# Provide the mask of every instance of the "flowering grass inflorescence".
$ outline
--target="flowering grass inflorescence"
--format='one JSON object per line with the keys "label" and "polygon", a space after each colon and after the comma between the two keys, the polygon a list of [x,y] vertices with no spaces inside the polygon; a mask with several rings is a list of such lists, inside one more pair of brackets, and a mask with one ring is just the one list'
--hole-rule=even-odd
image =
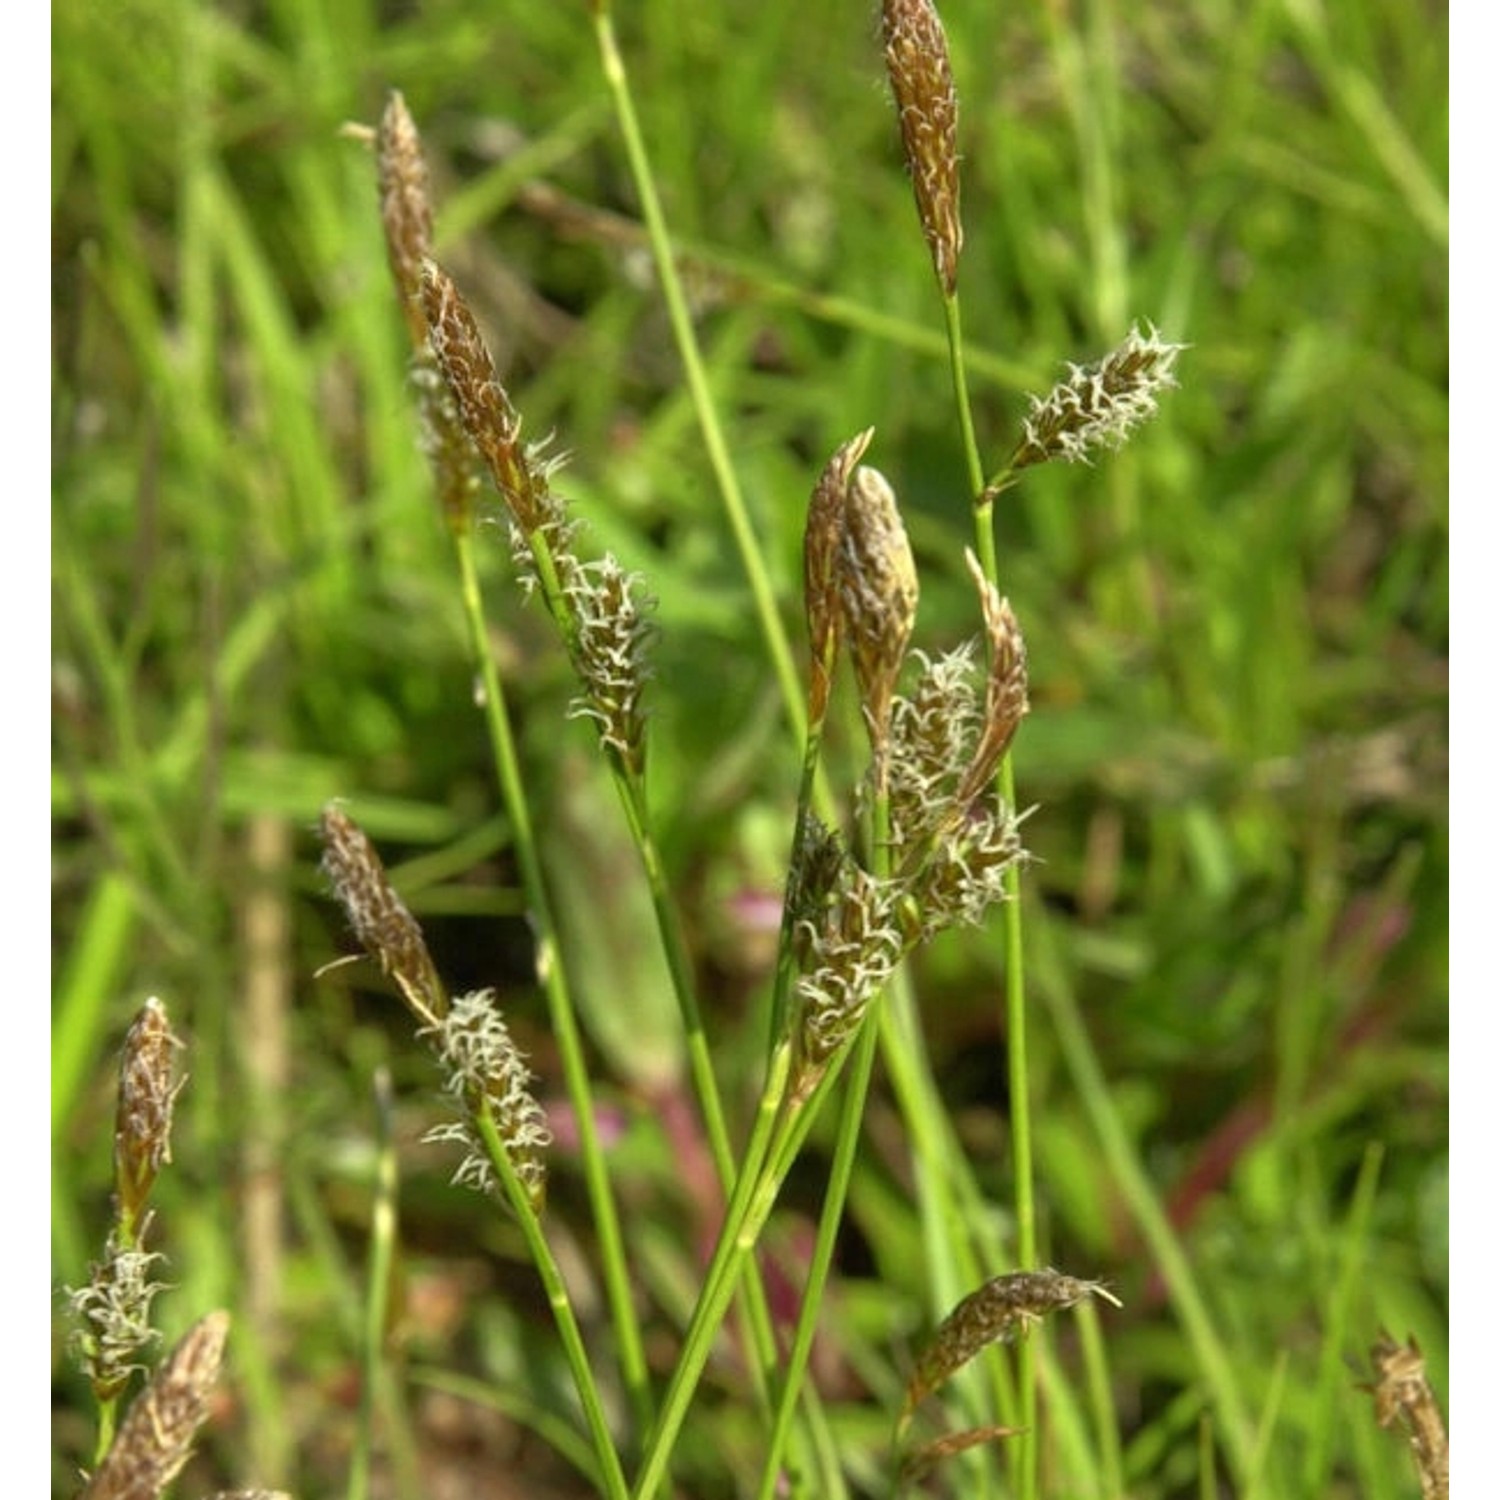
{"label": "flowering grass inflorescence", "polygon": [[540,1211],[545,1192],[545,1149],[551,1139],[543,1112],[529,1090],[530,1075],[509,1034],[491,989],[449,999],[429,954],[420,926],[397,894],[368,836],[341,806],[330,804],[323,812],[324,869],[355,934],[368,953],[397,984],[421,1024],[416,1034],[429,1042],[444,1072],[444,1088],[465,1106],[462,1120],[435,1129],[430,1138],[456,1141],[466,1149],[455,1180],[487,1192],[495,1187],[494,1168],[474,1121],[482,1111],[490,1116],[534,1211]]}

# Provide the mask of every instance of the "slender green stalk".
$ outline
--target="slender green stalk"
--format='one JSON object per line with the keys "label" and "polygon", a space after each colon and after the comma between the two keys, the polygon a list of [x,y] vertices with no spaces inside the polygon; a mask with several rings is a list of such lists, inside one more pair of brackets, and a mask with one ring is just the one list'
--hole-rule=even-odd
{"label": "slender green stalk", "polygon": [[1127,1133],[1060,964],[1048,950],[1046,923],[1037,928],[1042,941],[1043,994],[1075,1087],[1094,1128],[1113,1178],[1154,1256],[1215,1407],[1217,1431],[1221,1434],[1237,1487],[1243,1486],[1252,1470],[1254,1439],[1252,1425],[1233,1363],[1212,1320],[1186,1254],[1171,1225]]}
{"label": "slender green stalk", "polygon": [[1350,1340],[1350,1326],[1355,1300],[1362,1288],[1360,1273],[1365,1261],[1384,1147],[1373,1141],[1366,1148],[1344,1226],[1341,1230],[1337,1272],[1328,1298],[1315,1392],[1311,1406],[1317,1418],[1309,1424],[1310,1439],[1301,1471],[1302,1493],[1315,1494],[1327,1492],[1333,1463],[1332,1444],[1339,1425],[1338,1402],[1347,1390],[1347,1372],[1342,1358]]}
{"label": "slender green stalk", "polygon": [[[727,1198],[735,1180],[736,1170],[723,1105],[698,1004],[686,946],[653,827],[643,776],[638,768],[600,728],[600,744],[646,878],[658,932],[683,1027],[691,1077],[719,1181]],[[571,656],[576,656],[581,630],[576,606],[561,582],[558,563],[544,529],[538,528],[527,538],[545,606],[558,627]],[[752,1369],[759,1398],[769,1407],[769,1384],[776,1357],[774,1329],[763,1284],[756,1268],[747,1287],[747,1309],[757,1360]]]}
{"label": "slender green stalk", "polygon": [[[1024,1270],[1038,1265],[1031,1134],[1022,918],[1018,870],[1013,867],[1004,876],[1007,899],[1003,904],[1002,921],[1006,956],[1005,995],[1017,1262]],[[1038,1328],[1018,1346],[1017,1357],[1021,1425],[1025,1430],[1018,1442],[1021,1471],[1020,1500],[1033,1500],[1037,1492],[1037,1353],[1045,1332]],[[1012,757],[1007,753],[999,772],[1001,798],[1011,807],[1016,806]]]}
{"label": "slender green stalk", "polygon": [[[968,386],[959,297],[956,291],[950,296],[945,295],[942,300],[950,368],[967,475],[973,495],[978,496],[983,487],[983,468],[977,441]],[[993,540],[991,535],[988,544],[991,566],[993,566]],[[986,561],[981,550],[981,564]],[[996,581],[988,570],[986,576]]]}
{"label": "slender green stalk", "polygon": [[782,1460],[806,1372],[839,1229],[841,1225],[880,1034],[874,1006],[865,1019],[853,1047],[832,1162],[811,1260],[807,1269],[798,1320],[786,1364],[783,1383],[757,1493],[760,1500],[769,1500],[774,1495]]}
{"label": "slender green stalk", "polygon": [[[994,1221],[992,1206],[980,1189],[933,1074],[926,1051],[911,986],[908,967],[897,968],[879,1018],[882,1029],[882,1060],[902,1117],[911,1136],[919,1208],[927,1257],[932,1316],[938,1318],[964,1295],[1005,1265],[1007,1252]],[[1016,1425],[1017,1393],[1008,1362],[997,1352],[983,1361],[990,1388],[991,1409],[1008,1425]],[[976,1407],[971,1413],[972,1426],[991,1419]],[[969,1386],[955,1381],[955,1392],[967,1398]]]}
{"label": "slender green stalk", "polygon": [[[759,1500],[772,1500],[817,1325],[838,1231],[841,1225],[880,1034],[878,1019],[881,996],[874,997],[853,1047],[851,1064],[812,1256],[807,1270],[797,1324],[786,1365],[774,1426],[768,1443],[758,1493]],[[872,808],[871,856],[875,874],[882,879],[890,877],[889,793],[882,787]]]}
{"label": "slender green stalk", "polygon": [[525,1188],[516,1173],[487,1103],[480,1101],[472,1118],[501,1184],[507,1202],[516,1217],[533,1262],[541,1278],[584,1413],[598,1463],[597,1479],[611,1500],[627,1500],[628,1491],[623,1470],[610,1433],[591,1366],[568,1292]]}
{"label": "slender green stalk", "polygon": [[483,686],[483,704],[501,789],[514,832],[514,845],[538,947],[537,970],[546,994],[569,1097],[576,1116],[583,1169],[598,1236],[605,1287],[620,1351],[623,1378],[638,1420],[644,1425],[650,1420],[651,1402],[643,1343],[630,1288],[618,1216],[599,1137],[580,1033],[561,957],[555,940],[556,926],[541,869],[537,845],[499,676],[488,648],[474,553],[472,527],[454,530],[464,605],[474,653]]}
{"label": "slender green stalk", "polygon": [[806,718],[793,656],[764,561],[731,460],[692,323],[623,60],[615,37],[610,0],[593,0],[593,18],[604,74],[611,92],[675,340],[709,458],[752,594],[764,639],[776,673],[788,718],[799,741],[806,736]]}
{"label": "slender green stalk", "polygon": [[[796,668],[762,555],[729,454],[692,323],[623,60],[617,44],[609,0],[596,0],[593,12],[603,70],[612,95],[673,332],[710,461],[741,558],[792,730],[805,743],[803,795],[799,797],[798,839],[805,827],[808,807],[813,804],[831,815],[832,798],[823,775],[818,751],[820,735],[809,731]],[[790,947],[784,931],[773,1008],[773,1039],[778,1035],[790,982]],[[761,1322],[757,1307],[762,1298],[753,1290],[750,1299],[752,1323]],[[764,1332],[757,1332],[757,1341],[764,1352],[769,1325],[766,1319]]]}
{"label": "slender green stalk", "polygon": [[773,1137],[780,1122],[791,1056],[790,1044],[783,1044],[774,1056],[721,1230],[655,1427],[649,1436],[632,1495],[638,1500],[653,1494],[664,1474],[668,1458],[720,1322],[732,1296],[736,1269],[742,1257],[739,1245],[771,1151]]}
{"label": "slender green stalk", "polygon": [[[1026,1030],[1027,1025],[1019,869],[1014,865],[1005,872],[1002,923],[1005,954],[1005,1018],[1011,1121],[1017,1265],[1026,1270],[1038,1264]],[[974,509],[976,550],[986,581],[999,588],[994,538],[992,495],[985,491],[982,462],[978,450],[965,372],[957,291],[943,298],[954,389],[968,477],[976,501]],[[1019,1500],[1035,1500],[1037,1492],[1037,1342],[1045,1336],[1039,1328],[1018,1344],[1019,1425],[1024,1429],[1015,1444]],[[1007,806],[1016,807],[1015,778],[1011,753],[1004,755],[998,774],[998,793]]]}
{"label": "slender green stalk", "polygon": [[367,1500],[380,1386],[384,1378],[383,1351],[395,1244],[397,1168],[392,1126],[391,1080],[388,1071],[383,1068],[376,1073],[374,1089],[377,1124],[376,1180],[372,1216],[369,1271],[367,1279],[361,1355],[363,1374],[356,1438],[351,1455],[346,1492],[348,1500]]}
{"label": "slender green stalk", "polygon": [[1094,1467],[1099,1476],[1098,1493],[1105,1496],[1122,1495],[1126,1490],[1118,1422],[1110,1376],[1107,1343],[1102,1332],[1098,1310],[1090,1301],[1079,1306],[1076,1314],[1080,1335],[1088,1403],[1093,1431]]}
{"label": "slender green stalk", "polygon": [[847,1046],[831,1058],[819,1083],[805,1099],[793,1100],[786,1092],[792,1049],[788,1042],[775,1053],[736,1187],[661,1410],[632,1492],[633,1500],[650,1500],[664,1477],[666,1464],[733,1294],[776,1202],[779,1192],[851,1050]]}
{"label": "slender green stalk", "polygon": [[[643,866],[674,991],[683,1023],[690,1071],[721,1188],[728,1198],[737,1177],[723,1106],[697,1001],[676,906],[672,900],[640,782],[626,773],[617,756],[611,756],[619,789]],[[767,1295],[757,1266],[752,1263],[746,1287],[746,1310],[756,1357],[753,1369],[759,1398],[769,1406],[769,1386],[776,1360],[775,1335]]]}

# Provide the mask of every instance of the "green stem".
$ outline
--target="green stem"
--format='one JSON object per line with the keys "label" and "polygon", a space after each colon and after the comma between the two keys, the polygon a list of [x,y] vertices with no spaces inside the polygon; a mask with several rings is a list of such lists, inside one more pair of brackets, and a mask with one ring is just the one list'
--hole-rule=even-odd
{"label": "green stem", "polygon": [[[1013,864],[1004,874],[1003,934],[1005,953],[1005,1014],[1011,1118],[1017,1265],[1025,1270],[1037,1265],[1036,1225],[1027,1051],[1022,909],[1018,867]],[[993,493],[986,494],[965,377],[957,294],[944,299],[945,319],[950,343],[952,375],[968,476],[973,491],[976,551],[987,582],[999,588],[993,524]],[[1037,1403],[1038,1331],[1017,1345],[1017,1368],[1022,1432],[1015,1445],[1019,1500],[1036,1500],[1038,1476]],[[1007,753],[998,772],[998,793],[1007,807],[1016,808],[1013,760]]]}
{"label": "green stem", "polygon": [[1242,1488],[1251,1470],[1254,1442],[1252,1425],[1234,1365],[1214,1325],[1196,1281],[1189,1260],[1158,1198],[1121,1118],[1069,986],[1063,966],[1052,951],[1046,922],[1036,929],[1041,940],[1042,993],[1075,1088],[1099,1140],[1110,1174],[1131,1212],[1163,1278],[1217,1412],[1216,1430],[1222,1435],[1237,1490]]}
{"label": "green stem", "polygon": [[[725,1116],[676,909],[671,899],[642,788],[615,755],[610,758],[627,818],[641,858],[684,1031],[690,1071],[721,1188],[728,1199],[736,1181],[736,1171]],[[758,1267],[752,1263],[746,1287],[746,1310],[757,1362],[753,1366],[759,1400],[769,1408],[769,1391],[776,1360],[775,1333],[768,1300]]]}
{"label": "green stem", "polygon": [[[735,1179],[735,1166],[722,1101],[697,1000],[688,954],[651,820],[650,808],[641,774],[616,747],[600,741],[630,834],[643,867],[664,955],[683,1027],[691,1077],[719,1182],[727,1198]],[[528,540],[543,600],[575,664],[579,628],[575,607],[560,582],[556,560],[545,532],[537,530]],[[769,1382],[774,1370],[776,1347],[769,1304],[757,1267],[747,1289],[748,1319],[758,1362],[752,1367],[759,1399],[769,1408]]]}
{"label": "green stem", "polygon": [[983,486],[983,475],[968,389],[959,300],[956,292],[943,298],[943,305],[950,366],[967,475],[973,497],[977,498]]}
{"label": "green stem", "polygon": [[119,1396],[110,1396],[100,1400],[98,1404],[98,1429],[95,1442],[94,1465],[96,1469],[105,1461],[112,1447],[117,1427],[119,1404]]}
{"label": "green stem", "polygon": [[[1004,874],[1003,932],[1006,958],[1005,997],[1017,1251],[1017,1264],[1025,1270],[1038,1265],[1027,1047],[1027,1026],[1023,950],[1022,910],[1018,868],[1013,864]],[[1043,1331],[1038,1329],[1018,1343],[1017,1360],[1021,1426],[1025,1429],[1018,1441],[1021,1475],[1020,1500],[1033,1500],[1037,1493],[1039,1446],[1037,1440],[1037,1354]],[[1012,759],[1008,753],[999,769],[1000,795],[1008,807],[1016,807]]]}
{"label": "green stem", "polygon": [[395,1242],[397,1169],[392,1127],[391,1081],[388,1071],[382,1068],[376,1073],[374,1088],[377,1128],[376,1180],[372,1216],[369,1271],[365,1297],[362,1358],[363,1376],[355,1444],[351,1456],[346,1494],[349,1500],[365,1500],[368,1495],[385,1332]]}
{"label": "green stem", "polygon": [[761,1475],[758,1500],[771,1500],[802,1387],[837,1236],[842,1219],[880,1033],[874,1009],[880,1002],[877,996],[863,1022],[854,1047],[832,1164],[792,1346],[788,1358],[781,1393]]}
{"label": "green stem", "polygon": [[697,341],[623,61],[614,32],[609,0],[594,0],[594,22],[605,78],[610,88],[673,333],[711,465],[750,586],[765,643],[775,669],[787,714],[799,742],[806,737],[806,719],[796,667],[758,540],[755,535],[729,453]]}
{"label": "green stem", "polygon": [[[882,996],[876,995],[863,1019],[853,1050],[852,1064],[837,1131],[834,1154],[794,1336],[772,1433],[761,1472],[758,1500],[772,1500],[817,1325],[837,1235],[842,1220],[880,1034],[877,1018]],[[885,778],[881,776],[871,818],[870,843],[872,872],[879,878],[890,878],[890,803]],[[878,749],[879,764],[884,765],[883,753]]]}
{"label": "green stem", "polygon": [[641,1468],[632,1491],[635,1500],[652,1496],[665,1473],[666,1465],[696,1384],[732,1295],[738,1268],[751,1245],[742,1247],[743,1234],[769,1159],[774,1136],[783,1119],[782,1109],[790,1061],[790,1045],[782,1045],[774,1055],[755,1120],[716,1246],[657,1420],[647,1442]]}
{"label": "green stem", "polygon": [[541,869],[536,840],[500,679],[487,644],[471,528],[454,531],[465,610],[473,651],[483,687],[483,704],[502,794],[514,833],[514,847],[536,939],[538,974],[547,997],[550,1016],[579,1133],[580,1155],[596,1227],[606,1291],[620,1352],[623,1378],[639,1423],[643,1428],[650,1422],[651,1402],[642,1338],[630,1290],[618,1215],[598,1134],[591,1089],[579,1029],[555,935],[557,930]]}
{"label": "green stem", "polygon": [[507,1202],[516,1218],[541,1279],[575,1383],[594,1448],[599,1470],[597,1477],[611,1500],[628,1500],[628,1487],[604,1414],[603,1407],[568,1291],[525,1189],[512,1166],[508,1152],[499,1135],[488,1104],[481,1102],[471,1116],[498,1176]]}
{"label": "green stem", "polygon": [[650,1500],[664,1476],[666,1464],[735,1288],[774,1206],[780,1190],[848,1056],[849,1047],[834,1056],[819,1082],[806,1097],[795,1101],[785,1096],[792,1049],[789,1042],[779,1047],[774,1056],[741,1173],[671,1381],[632,1493],[633,1500]]}

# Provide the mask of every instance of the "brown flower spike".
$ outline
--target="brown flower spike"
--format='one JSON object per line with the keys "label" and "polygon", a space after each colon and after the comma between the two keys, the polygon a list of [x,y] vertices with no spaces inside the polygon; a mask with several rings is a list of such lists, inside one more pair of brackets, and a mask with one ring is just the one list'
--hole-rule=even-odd
{"label": "brown flower spike", "polygon": [[1019,1435],[1027,1429],[994,1424],[946,1435],[923,1446],[903,1459],[899,1476],[903,1484],[911,1485],[926,1479],[943,1461],[983,1444]]}
{"label": "brown flower spike", "polygon": [[83,1493],[81,1500],[156,1500],[188,1461],[197,1431],[208,1415],[210,1399],[218,1380],[230,1320],[227,1312],[217,1311],[205,1316],[186,1333],[130,1408],[105,1459]]}
{"label": "brown flower spike", "polygon": [[425,1025],[434,1025],[447,1009],[447,999],[420,928],[392,886],[374,846],[360,827],[336,804],[328,804],[321,815],[321,832],[324,845],[323,868],[358,940],[383,971],[396,982],[411,1008]]}
{"label": "brown flower spike", "polygon": [[431,348],[456,403],[465,429],[489,470],[518,528],[528,538],[553,516],[556,508],[549,498],[545,473],[534,463],[520,440],[521,418],[500,381],[494,361],[471,312],[451,278],[430,258],[422,264],[421,290]]}
{"label": "brown flower spike", "polygon": [[1080,1280],[1049,1269],[1000,1275],[961,1301],[943,1321],[918,1360],[908,1384],[903,1409],[903,1424],[917,1405],[990,1344],[1016,1339],[1033,1323],[1052,1312],[1072,1307],[1092,1296],[1099,1296],[1119,1307],[1119,1301],[1099,1282]]}
{"label": "brown flower spike", "polygon": [[427,168],[417,128],[399,91],[392,91],[375,134],[381,215],[388,257],[414,354],[412,376],[421,422],[423,447],[432,466],[444,515],[453,531],[461,534],[471,522],[479,488],[479,457],[466,432],[453,395],[440,371],[428,338],[428,324],[422,296],[422,271],[432,249],[432,215]]}
{"label": "brown flower spike", "polygon": [[182,1083],[173,1081],[173,1050],[183,1045],[172,1032],[165,1008],[157,998],[148,998],[126,1035],[121,1064],[115,1135],[115,1172],[119,1219],[128,1241],[135,1242],[148,1196],[161,1166],[171,1161],[170,1139],[174,1104]]}
{"label": "brown flower spike", "polygon": [[421,302],[422,266],[432,251],[432,211],[428,186],[428,173],[417,129],[400,92],[392,90],[375,135],[381,215],[392,273],[400,294],[403,312],[414,347],[420,350],[426,343],[427,325]]}
{"label": "brown flower spike", "polygon": [[838,595],[839,556],[843,538],[851,476],[874,435],[870,427],[841,445],[826,464],[812,493],[804,537],[804,596],[810,644],[809,721],[816,726],[825,716],[841,634],[842,621]]}
{"label": "brown flower spike", "polygon": [[918,598],[918,581],[913,555],[892,487],[879,471],[864,465],[856,470],[848,486],[837,581],[842,617],[876,765],[877,786],[883,783],[893,697],[914,624]]}
{"label": "brown flower spike", "polygon": [[966,549],[966,564],[979,593],[988,643],[989,661],[983,731],[957,797],[959,807],[967,807],[993,779],[1029,707],[1026,646],[1012,608],[988,580],[972,550]]}
{"label": "brown flower spike", "polygon": [[1422,1500],[1449,1500],[1449,1446],[1445,1426],[1425,1370],[1425,1360],[1414,1338],[1402,1346],[1385,1333],[1370,1350],[1377,1377],[1375,1383],[1366,1386],[1374,1395],[1377,1420],[1383,1429],[1399,1424],[1407,1433],[1420,1475]]}
{"label": "brown flower spike", "polygon": [[912,180],[920,221],[932,256],[935,271],[946,298],[954,297],[962,241],[957,144],[957,103],[946,37],[932,0],[882,0],[882,34],[886,65],[898,111],[905,160]]}

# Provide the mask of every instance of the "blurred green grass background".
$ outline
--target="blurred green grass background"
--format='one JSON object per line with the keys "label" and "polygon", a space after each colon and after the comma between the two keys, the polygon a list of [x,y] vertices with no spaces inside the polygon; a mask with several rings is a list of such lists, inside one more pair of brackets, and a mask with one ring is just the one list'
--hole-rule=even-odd
{"label": "blurred green grass background", "polygon": [[[798,767],[672,348],[582,5],[64,2],[53,8],[53,1281],[78,1285],[106,1225],[115,1047],[144,996],[161,994],[190,1045],[174,1169],[159,1191],[174,1333],[212,1304],[234,1309],[235,1403],[206,1449],[217,1474],[324,1495],[343,1487],[369,1192],[372,1069],[393,1065],[402,1102],[405,1357],[545,1401],[560,1375],[531,1281],[505,1228],[443,1185],[451,1162],[415,1142],[435,1108],[400,1012],[359,969],[313,974],[349,946],[316,874],[316,810],[345,795],[388,856],[455,985],[499,984],[541,1078],[550,1058],[467,661],[454,574],[415,431],[368,150],[340,133],[400,87],[424,133],[439,209],[439,252],[474,304],[529,428],[572,455],[561,482],[598,543],[644,574],[659,607],[651,778],[726,1077],[748,1088],[758,1059],[769,942],[759,914],[778,894]],[[1263,1437],[1260,1495],[1414,1495],[1413,1472],[1355,1384],[1377,1331],[1416,1335],[1447,1402],[1447,8],[1362,0],[978,5],[944,6],[959,88],[966,246],[961,281],[982,450],[1003,457],[1032,392],[1145,319],[1190,347],[1159,417],[1117,458],[1033,475],[998,508],[1000,571],[1029,641],[1034,705],[1016,751],[1026,823],[1038,1186],[1050,1259],[1115,1285],[1127,1309],[1104,1317],[1125,1487],[1136,1497],[1196,1494],[1202,1382],[1097,1130],[1110,1108],[1182,1240]],[[900,162],[869,4],[653,0],[622,9],[618,22],[740,476],[795,633],[805,497],[825,456],[864,425],[903,503],[923,574],[918,644],[940,649],[977,628],[961,552],[971,532],[936,298]],[[681,1170],[677,1044],[629,851],[583,727],[564,725],[565,668],[536,610],[519,605],[499,531],[488,550],[495,638],[514,697],[607,1100],[643,1288],[665,1344],[691,1293],[703,1205]],[[877,1450],[903,1356],[931,1320],[897,1114],[876,1090],[822,1378],[851,1460]],[[916,975],[933,1063],[1002,1227],[1009,1187],[997,930],[926,952]],[[465,1453],[470,1495],[576,1488],[511,1424],[417,1385],[395,1471],[430,1496]],[[87,1397],[61,1353],[54,1359],[54,1492],[65,1495],[88,1446]],[[756,1433],[731,1401],[703,1403],[699,1441],[753,1455]],[[564,1152],[551,1216],[563,1235],[587,1232]],[[817,1205],[811,1168],[782,1240]],[[1104,1494],[1106,1466],[1058,1493]],[[851,719],[833,765],[858,763]]]}

